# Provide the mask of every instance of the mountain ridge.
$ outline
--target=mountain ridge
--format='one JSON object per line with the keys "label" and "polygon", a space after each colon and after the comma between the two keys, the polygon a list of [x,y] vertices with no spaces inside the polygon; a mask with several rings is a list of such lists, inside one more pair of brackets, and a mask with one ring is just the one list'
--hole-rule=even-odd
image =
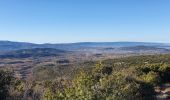
{"label": "mountain ridge", "polygon": [[142,46],[153,46],[161,48],[160,47],[166,48],[166,47],[170,48],[170,44],[166,43],[161,43],[145,42],[85,42],[69,43],[58,43],[54,44],[48,43],[39,44],[26,42],[21,42],[5,41],[0,41],[0,50],[1,52],[6,51],[10,51],[24,49],[41,48],[50,48],[66,50],[76,50],[85,48],[89,48],[94,47],[92,48],[98,47],[102,48],[111,47],[117,48],[118,47],[125,47]]}

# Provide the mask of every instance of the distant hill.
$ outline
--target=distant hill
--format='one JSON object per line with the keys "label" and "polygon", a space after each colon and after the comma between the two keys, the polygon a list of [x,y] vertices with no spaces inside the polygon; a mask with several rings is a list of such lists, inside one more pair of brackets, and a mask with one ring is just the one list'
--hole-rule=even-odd
{"label": "distant hill", "polygon": [[165,48],[170,48],[170,45],[168,44],[159,43],[155,43],[139,42],[85,42],[75,43],[59,44],[37,44],[22,42],[18,42],[4,41],[0,41],[0,52],[10,51],[15,50],[27,49],[38,48],[50,48],[66,50],[77,50],[85,48],[109,48],[126,47],[143,46],[151,46]]}
{"label": "distant hill", "polygon": [[167,44],[160,43],[156,43],[142,42],[82,42],[80,43],[75,43],[75,45],[83,46],[90,47],[125,47],[134,46],[138,46],[142,45],[145,46],[162,46]]}
{"label": "distant hill", "polygon": [[24,49],[37,48],[39,45],[31,43],[22,42],[18,42],[4,41],[0,41],[0,51],[8,51],[15,50]]}
{"label": "distant hill", "polygon": [[131,51],[136,50],[168,50],[168,49],[156,47],[157,46],[134,46],[132,47],[122,47],[119,49],[124,50],[133,50]]}
{"label": "distant hill", "polygon": [[139,52],[150,52],[155,53],[153,52],[162,53],[170,53],[170,49],[164,48],[162,48],[158,46],[159,47],[155,46],[135,46],[131,47],[122,47],[118,49],[126,51]]}
{"label": "distant hill", "polygon": [[36,57],[41,57],[54,56],[58,56],[62,55],[66,53],[68,53],[68,51],[61,50],[57,49],[49,48],[35,48],[33,49],[25,49],[13,51],[10,51],[6,53],[0,54],[0,58],[21,58]]}

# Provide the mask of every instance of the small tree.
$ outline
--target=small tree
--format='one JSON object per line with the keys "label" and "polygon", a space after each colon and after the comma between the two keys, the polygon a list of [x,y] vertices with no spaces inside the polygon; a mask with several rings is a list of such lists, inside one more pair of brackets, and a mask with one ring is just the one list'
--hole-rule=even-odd
{"label": "small tree", "polygon": [[7,98],[8,95],[9,97],[9,90],[11,83],[12,85],[12,80],[15,78],[12,77],[12,73],[9,71],[4,70],[0,70],[0,100],[3,100]]}

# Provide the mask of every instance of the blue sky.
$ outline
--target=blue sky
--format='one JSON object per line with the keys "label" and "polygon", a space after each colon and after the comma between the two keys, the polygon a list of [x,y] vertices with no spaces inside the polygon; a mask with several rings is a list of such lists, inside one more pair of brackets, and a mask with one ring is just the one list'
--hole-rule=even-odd
{"label": "blue sky", "polygon": [[170,0],[0,0],[0,40],[21,41],[37,43],[58,43],[81,42],[103,42],[126,41],[132,41],[155,42],[163,42],[170,43]]}

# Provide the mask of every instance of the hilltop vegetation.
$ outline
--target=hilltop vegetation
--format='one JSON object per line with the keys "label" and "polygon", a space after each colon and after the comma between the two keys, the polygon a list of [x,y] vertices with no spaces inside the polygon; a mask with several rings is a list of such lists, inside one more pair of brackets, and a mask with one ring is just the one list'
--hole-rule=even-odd
{"label": "hilltop vegetation", "polygon": [[[3,98],[31,98],[35,100],[40,100],[38,99],[45,100],[154,100],[156,97],[156,92],[154,91],[154,87],[167,82],[170,82],[170,54],[165,55],[158,55],[138,56],[130,57],[115,59],[109,59],[98,62],[99,61],[93,62],[89,62],[84,63],[87,67],[81,67],[75,71],[79,73],[72,74],[74,78],[68,79],[61,76],[56,77],[56,79],[40,81],[34,79],[30,77],[26,82],[21,80],[13,83],[16,83],[7,86],[17,87],[15,88],[5,88],[6,94]],[[6,78],[8,79],[9,74],[2,73],[4,77],[1,77],[1,84]],[[53,72],[49,72],[51,76]],[[16,80],[14,77],[12,80]],[[1,85],[3,87],[7,87],[2,85]],[[49,69],[52,70],[52,68]],[[41,70],[43,69],[38,69]],[[71,69],[66,69],[69,70]]]}

